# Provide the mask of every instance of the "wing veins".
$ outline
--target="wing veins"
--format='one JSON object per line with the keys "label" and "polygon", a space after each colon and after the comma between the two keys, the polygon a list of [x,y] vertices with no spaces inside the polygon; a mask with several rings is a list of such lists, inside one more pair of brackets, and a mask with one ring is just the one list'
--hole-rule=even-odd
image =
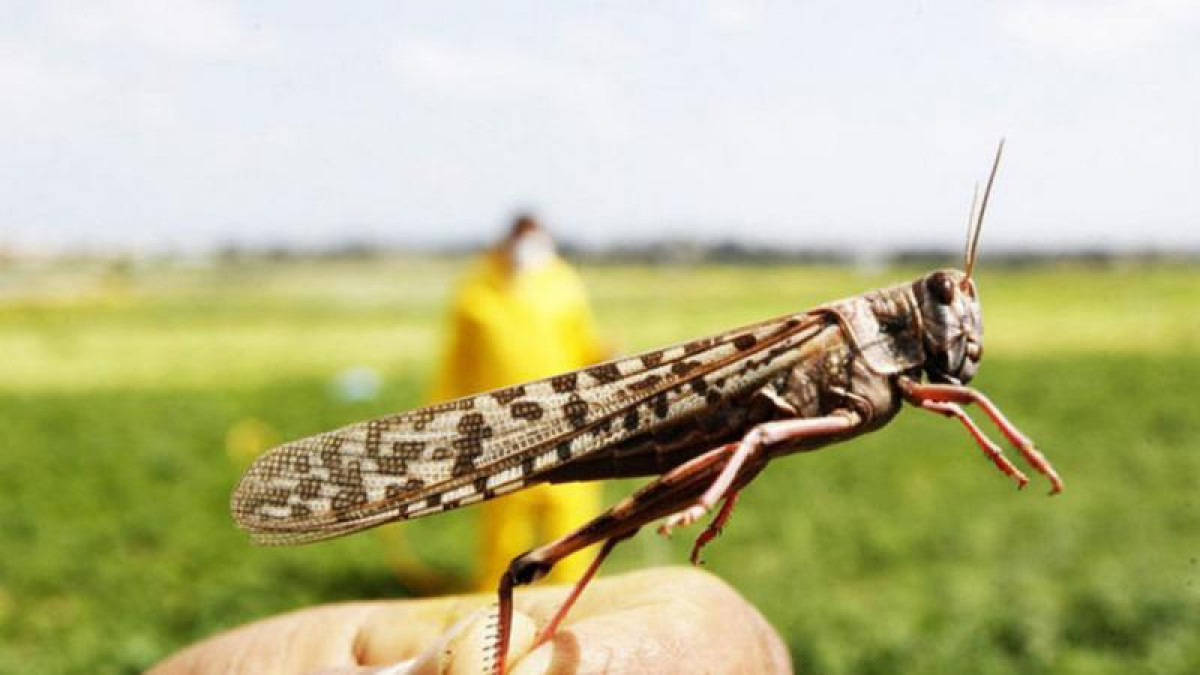
{"label": "wing veins", "polygon": [[[702,348],[688,353],[686,349],[647,368],[621,377],[613,382],[594,385],[580,391],[591,391],[615,385],[629,391],[628,382],[661,369],[667,374],[658,382],[632,398],[622,399],[619,404],[602,408],[598,416],[577,428],[562,428],[551,436],[514,452],[498,456],[469,474],[431,483],[416,491],[386,497],[339,510],[331,509],[298,521],[294,518],[262,519],[242,523],[259,543],[299,543],[336,537],[387,522],[410,519],[446,509],[442,504],[413,509],[405,508],[471,485],[481,477],[493,476],[518,467],[530,458],[539,456],[561,443],[579,438],[613,422],[629,411],[692,381],[760,353],[822,324],[813,320],[825,314],[818,312],[786,315],[744,326],[685,344],[707,343]],[[705,353],[729,345],[739,338],[774,324],[780,324],[783,328],[757,341],[751,348],[737,351],[701,364],[694,370],[679,375],[671,373],[669,367],[690,358],[702,358]],[[489,487],[490,492],[502,492],[538,482],[536,477],[565,462],[555,462]],[[405,413],[395,422],[400,423],[425,410],[457,410],[465,398]],[[586,449],[566,461],[586,456],[623,439],[615,438]],[[480,501],[489,496],[475,492],[465,495],[456,505]],[[608,362],[614,364],[642,358],[645,353]],[[365,422],[347,427],[357,429],[369,424]],[[658,351],[658,353],[683,346],[676,345]],[[487,396],[495,392],[484,392],[474,397]],[[587,372],[586,368],[574,372]]]}

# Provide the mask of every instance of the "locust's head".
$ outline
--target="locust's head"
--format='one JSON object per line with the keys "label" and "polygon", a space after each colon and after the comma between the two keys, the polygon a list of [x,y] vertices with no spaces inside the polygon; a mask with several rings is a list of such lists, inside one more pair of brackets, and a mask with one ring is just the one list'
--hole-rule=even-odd
{"label": "locust's head", "polygon": [[983,354],[983,324],[978,294],[973,280],[964,272],[951,269],[934,271],[914,282],[912,289],[920,310],[925,356],[925,370],[930,380],[936,382],[965,384],[974,377]]}
{"label": "locust's head", "polygon": [[913,292],[920,310],[925,357],[925,372],[932,382],[965,384],[974,377],[983,354],[983,324],[978,294],[972,275],[977,260],[978,244],[983,220],[1004,147],[1005,140],[1001,139],[980,201],[977,184],[970,211],[963,270],[945,269],[932,272],[913,283]]}

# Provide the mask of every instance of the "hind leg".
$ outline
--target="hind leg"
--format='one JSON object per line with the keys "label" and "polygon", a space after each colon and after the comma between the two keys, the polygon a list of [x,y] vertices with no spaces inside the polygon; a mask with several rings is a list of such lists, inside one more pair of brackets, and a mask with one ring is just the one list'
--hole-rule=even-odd
{"label": "hind leg", "polygon": [[513,611],[513,593],[516,587],[530,583],[544,576],[562,558],[598,542],[604,542],[600,552],[549,623],[538,633],[537,642],[549,640],[600,565],[617,543],[632,536],[645,524],[675,512],[687,504],[693,503],[719,475],[736,448],[736,444],[730,444],[707,452],[679,466],[650,483],[571,534],[515,558],[501,579],[498,590],[498,621],[493,672],[502,674],[505,668]]}

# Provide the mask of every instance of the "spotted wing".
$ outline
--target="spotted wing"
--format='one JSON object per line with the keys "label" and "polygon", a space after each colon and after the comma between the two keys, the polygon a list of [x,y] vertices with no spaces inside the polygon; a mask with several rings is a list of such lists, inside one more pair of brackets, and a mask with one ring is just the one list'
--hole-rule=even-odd
{"label": "spotted wing", "polygon": [[248,470],[233,493],[231,508],[234,519],[261,544],[293,544],[326,539],[392,521],[412,518],[473,503],[540,482],[538,476],[552,468],[716,403],[723,397],[762,384],[797,352],[795,347],[829,320],[822,314],[794,314],[679,345],[608,362],[553,377],[359,423],[282,445],[261,456]]}

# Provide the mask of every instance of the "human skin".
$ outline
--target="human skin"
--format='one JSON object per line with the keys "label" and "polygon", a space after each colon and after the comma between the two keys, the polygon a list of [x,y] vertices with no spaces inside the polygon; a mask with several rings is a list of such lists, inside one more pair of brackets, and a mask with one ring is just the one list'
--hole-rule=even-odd
{"label": "human skin", "polygon": [[[538,627],[546,624],[570,590],[568,585],[527,589],[517,594],[508,670],[514,675],[585,673],[791,673],[787,646],[756,609],[720,579],[694,568],[664,567],[600,579],[589,585],[553,639],[529,651]],[[320,673],[324,675],[486,673],[494,621],[494,597],[487,594],[413,600],[358,602],[319,606],[261,620],[206,639],[168,657],[149,671],[153,675],[228,673]]]}

